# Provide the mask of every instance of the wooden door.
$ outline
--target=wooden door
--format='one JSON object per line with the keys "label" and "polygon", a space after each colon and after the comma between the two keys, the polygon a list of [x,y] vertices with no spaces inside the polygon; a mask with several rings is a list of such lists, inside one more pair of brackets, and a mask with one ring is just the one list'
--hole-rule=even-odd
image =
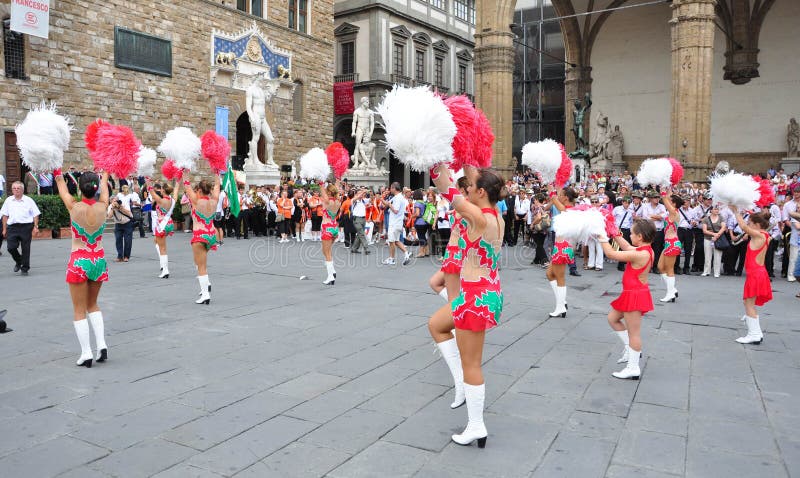
{"label": "wooden door", "polygon": [[12,131],[4,131],[6,169],[5,173],[7,190],[10,192],[11,184],[15,181],[21,181],[25,183],[25,176],[29,170],[21,161],[19,150],[17,146],[17,141],[16,134]]}

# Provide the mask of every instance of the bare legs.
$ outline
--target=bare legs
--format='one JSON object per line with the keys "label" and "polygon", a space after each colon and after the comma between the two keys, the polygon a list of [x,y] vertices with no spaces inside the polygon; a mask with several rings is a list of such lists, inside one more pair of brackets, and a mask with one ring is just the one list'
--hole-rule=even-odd
{"label": "bare legs", "polygon": [[[627,365],[622,371],[611,374],[617,378],[638,380],[640,374],[639,361],[641,354],[642,347],[641,334],[641,320],[642,316],[641,312],[636,311],[632,312],[623,312],[613,309],[608,313],[608,321],[610,326],[619,335],[621,340],[626,344],[626,352],[618,362],[622,362],[627,360]],[[627,331],[627,337],[624,335]]]}

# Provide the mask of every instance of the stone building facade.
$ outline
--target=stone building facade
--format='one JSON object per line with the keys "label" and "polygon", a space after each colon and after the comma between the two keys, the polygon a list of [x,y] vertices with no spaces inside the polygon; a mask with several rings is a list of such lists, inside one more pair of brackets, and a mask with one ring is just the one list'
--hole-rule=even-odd
{"label": "stone building facade", "polygon": [[[78,0],[51,0],[49,39],[24,36],[24,76],[7,70],[5,50],[0,58],[0,170],[11,180],[21,174],[12,131],[31,107],[42,101],[56,101],[61,112],[73,120],[75,131],[64,162],[90,166],[83,143],[83,130],[95,118],[130,126],[145,146],[156,147],[168,130],[178,126],[189,126],[199,135],[206,130],[226,122],[233,155],[246,156],[246,143],[251,135],[246,112],[244,90],[253,76],[266,74],[273,78],[281,75],[279,91],[267,108],[267,117],[275,138],[275,161],[285,166],[310,148],[330,143],[333,113],[331,87],[333,76],[333,0],[289,1],[295,8],[290,14],[287,3],[265,0],[182,0],[178,2],[115,0],[91,3]],[[171,46],[171,77],[116,66],[122,52],[114,43],[118,30]],[[0,0],[0,21],[9,18],[10,0]]]}

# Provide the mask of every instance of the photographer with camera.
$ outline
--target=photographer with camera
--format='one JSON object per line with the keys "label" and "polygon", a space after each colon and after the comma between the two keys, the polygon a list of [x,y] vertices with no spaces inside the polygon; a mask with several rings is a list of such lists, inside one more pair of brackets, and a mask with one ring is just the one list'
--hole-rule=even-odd
{"label": "photographer with camera", "polygon": [[140,208],[140,200],[138,195],[130,190],[129,185],[123,185],[120,191],[109,206],[107,216],[114,218],[115,228],[115,236],[117,255],[116,262],[128,262],[131,254],[133,233],[135,222],[132,208],[135,206]]}
{"label": "photographer with camera", "polygon": [[371,252],[367,249],[368,243],[365,235],[365,231],[367,206],[370,202],[366,189],[359,189],[355,194],[352,200],[351,206],[352,212],[352,219],[355,230],[355,239],[351,245],[350,252],[354,254],[360,252],[358,247],[363,246],[364,254],[367,255]]}

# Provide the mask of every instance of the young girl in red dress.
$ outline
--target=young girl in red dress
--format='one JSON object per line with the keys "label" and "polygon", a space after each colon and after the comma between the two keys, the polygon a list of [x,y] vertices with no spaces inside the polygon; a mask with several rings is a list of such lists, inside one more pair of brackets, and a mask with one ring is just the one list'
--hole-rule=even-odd
{"label": "young girl in red dress", "polygon": [[605,255],[614,261],[627,262],[622,279],[623,289],[621,295],[610,304],[612,309],[608,315],[609,324],[625,345],[625,351],[618,363],[628,362],[623,371],[611,373],[615,378],[638,380],[641,373],[639,366],[642,346],[641,335],[641,319],[644,314],[653,310],[653,303],[648,284],[648,275],[653,263],[653,252],[651,245],[657,233],[652,221],[642,218],[635,218],[631,230],[631,243],[627,242],[621,234],[614,238],[620,248],[619,252],[613,249],[605,236],[600,239]]}
{"label": "young girl in red dress", "polygon": [[206,180],[201,180],[193,189],[189,181],[184,181],[185,193],[189,199],[192,208],[191,212],[193,219],[193,236],[190,242],[192,248],[194,261],[198,271],[198,280],[200,287],[200,296],[195,303],[209,305],[211,298],[210,294],[211,286],[207,271],[207,257],[208,251],[217,249],[216,232],[213,225],[213,220],[220,193],[220,176],[216,174],[213,186]]}
{"label": "young girl in red dress", "polygon": [[771,283],[767,272],[764,263],[770,239],[769,233],[767,231],[770,227],[770,211],[766,210],[751,214],[747,223],[734,205],[728,207],[734,213],[740,228],[749,236],[750,240],[747,246],[745,261],[746,280],[744,284],[743,297],[745,312],[744,318],[747,328],[747,335],[736,339],[737,342],[744,344],[760,344],[763,339],[759,316],[756,307],[762,306],[772,299]]}
{"label": "young girl in red dress", "polygon": [[[566,270],[568,265],[574,263],[574,249],[571,243],[564,238],[556,236],[550,263],[547,268],[546,275],[556,299],[556,306],[554,311],[548,314],[551,317],[566,317],[567,309],[567,289],[565,279]],[[560,213],[573,207],[578,196],[576,192],[571,188],[562,188],[557,195],[551,189],[550,196],[553,204]]]}

